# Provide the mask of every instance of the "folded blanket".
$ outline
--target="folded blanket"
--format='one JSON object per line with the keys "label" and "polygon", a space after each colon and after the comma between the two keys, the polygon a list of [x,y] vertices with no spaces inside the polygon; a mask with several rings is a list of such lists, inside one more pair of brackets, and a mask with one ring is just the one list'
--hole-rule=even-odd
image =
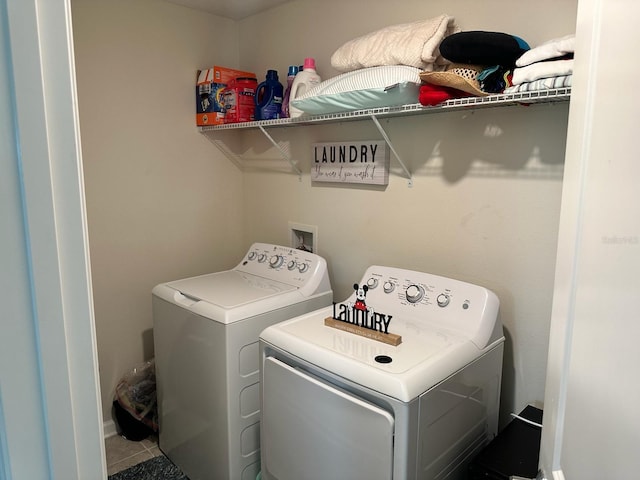
{"label": "folded blanket", "polygon": [[437,17],[423,21],[397,25],[387,27],[352,40],[341,46],[331,57],[331,65],[340,72],[346,72],[369,67],[384,65],[404,65],[413,66],[428,71],[434,70],[434,64],[442,64],[446,63],[439,54],[438,46],[445,37],[459,30],[454,22],[454,18],[444,14]]}
{"label": "folded blanket", "polygon": [[572,82],[572,75],[565,75],[561,76],[539,79],[531,82],[527,82],[509,87],[504,92],[505,94],[512,93],[535,91],[570,87]]}
{"label": "folded blanket", "polygon": [[512,83],[514,86],[522,83],[534,81],[541,78],[546,78],[572,74],[573,72],[574,59],[568,60],[558,60],[533,63],[524,67],[515,68],[513,72]]}
{"label": "folded blanket", "polygon": [[552,59],[554,58],[561,57],[569,53],[574,53],[575,49],[575,35],[567,35],[567,36],[551,40],[526,52],[516,60],[516,67],[523,67],[533,63]]}

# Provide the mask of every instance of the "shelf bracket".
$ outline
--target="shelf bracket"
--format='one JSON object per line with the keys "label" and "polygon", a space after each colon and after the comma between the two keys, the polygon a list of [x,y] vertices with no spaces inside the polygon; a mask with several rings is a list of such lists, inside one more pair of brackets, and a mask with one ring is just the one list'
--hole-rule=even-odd
{"label": "shelf bracket", "polygon": [[265,136],[280,153],[282,157],[288,161],[291,166],[296,172],[301,180],[302,172],[298,166],[295,163],[289,154],[289,153],[284,150],[272,137],[266,130],[262,125],[258,125],[258,127]]}
{"label": "shelf bracket", "polygon": [[386,132],[383,128],[378,119],[375,115],[371,115],[370,117],[374,123],[387,144],[399,163],[405,173],[408,180],[408,186],[411,187],[413,186],[413,179],[412,175],[404,164],[401,159],[390,140],[390,139]]}
{"label": "shelf bracket", "polygon": [[240,157],[229,149],[223,141],[209,137],[209,134],[204,136],[223,153],[238,169],[242,171],[244,167],[243,163]]}

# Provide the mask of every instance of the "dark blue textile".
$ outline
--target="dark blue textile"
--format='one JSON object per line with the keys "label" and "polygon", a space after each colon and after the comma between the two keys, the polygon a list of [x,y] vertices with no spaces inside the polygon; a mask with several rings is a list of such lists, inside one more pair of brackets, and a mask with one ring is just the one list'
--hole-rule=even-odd
{"label": "dark blue textile", "polygon": [[189,480],[180,469],[176,466],[166,457],[161,455],[131,467],[108,477],[108,480]]}

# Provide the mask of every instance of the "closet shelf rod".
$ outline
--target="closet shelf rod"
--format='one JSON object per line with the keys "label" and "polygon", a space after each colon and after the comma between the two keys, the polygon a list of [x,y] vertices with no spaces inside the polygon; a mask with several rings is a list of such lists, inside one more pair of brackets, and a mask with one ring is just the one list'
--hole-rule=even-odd
{"label": "closet shelf rod", "polygon": [[394,147],[389,137],[386,132],[383,128],[378,119],[375,115],[371,115],[370,117],[373,121],[382,136],[399,163],[405,173],[408,180],[408,186],[411,187],[413,186],[413,179],[412,175],[407,168],[401,159]]}

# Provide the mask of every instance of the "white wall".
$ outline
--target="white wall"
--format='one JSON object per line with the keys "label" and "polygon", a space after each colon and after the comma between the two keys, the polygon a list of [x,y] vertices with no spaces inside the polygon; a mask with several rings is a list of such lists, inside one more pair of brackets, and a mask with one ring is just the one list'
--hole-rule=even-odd
{"label": "white wall", "polygon": [[230,267],[242,253],[242,174],[195,128],[195,70],[218,64],[232,66],[237,64],[237,25],[232,21],[162,2],[147,0],[98,2],[87,0],[72,0],[82,142],[103,408],[105,420],[109,420],[115,384],[127,370],[153,355],[152,342],[151,289],[157,283]]}
{"label": "white wall", "polygon": [[455,16],[461,28],[503,31],[519,35],[533,45],[574,31],[576,0],[544,2],[529,6],[503,2],[426,2],[405,0],[391,7],[385,1],[295,1],[237,23],[170,4],[149,0],[105,2],[73,0],[77,69],[103,403],[107,420],[115,384],[126,369],[152,354],[149,292],[155,283],[232,266],[244,249],[253,241],[289,243],[288,220],[318,225],[320,253],[327,258],[337,300],[345,297],[366,266],[377,263],[429,271],[485,285],[499,294],[507,338],[503,391],[503,414],[543,400],[550,312],[568,107],[548,105],[441,114],[383,121],[397,149],[416,176],[410,189],[395,162],[387,189],[310,186],[310,142],[380,138],[372,123],[271,130],[275,138],[288,144],[304,172],[301,182],[260,133],[222,132],[215,136],[252,160],[244,175],[194,128],[193,86],[196,68],[218,64],[252,70],[262,79],[268,68],[277,68],[283,80],[288,64],[300,64],[306,55],[316,57],[319,73],[326,78],[336,74],[329,66],[329,55],[344,41],[379,27],[448,13]]}
{"label": "white wall", "polygon": [[[414,174],[414,186],[410,188],[392,159],[393,174],[387,189],[310,185],[310,144],[317,141],[341,141],[380,138],[372,122],[269,130],[275,139],[287,146],[304,171],[301,182],[296,175],[270,171],[268,167],[287,168],[261,133],[246,133],[241,153],[251,160],[245,176],[244,239],[288,243],[288,220],[319,226],[319,253],[327,258],[337,300],[345,297],[368,265],[376,263],[422,270],[481,284],[494,290],[501,299],[501,316],[507,335],[502,402],[502,422],[508,420],[507,413],[520,410],[528,403],[542,404],[543,397],[568,107],[546,105],[470,112],[455,112],[383,121],[393,143]],[[253,70],[263,79],[267,68],[277,68],[282,79],[289,64],[300,64],[305,56],[315,56],[319,73],[326,78],[336,74],[330,67],[330,55],[342,42],[381,26],[437,16],[442,13],[454,15],[463,30],[498,30],[518,35],[534,45],[575,31],[576,2],[551,2],[521,5],[507,15],[495,15],[498,10],[505,11],[505,2],[421,2],[404,0],[390,8],[388,2],[293,2],[240,22],[240,67]]]}
{"label": "white wall", "polygon": [[277,68],[281,77],[286,74],[288,65],[309,56],[316,58],[318,73],[328,79],[337,73],[330,65],[330,55],[346,41],[385,26],[427,19],[444,14],[454,16],[459,27],[463,30],[483,30],[504,32],[519,36],[533,46],[555,37],[575,32],[577,0],[542,0],[534,2],[524,1],[490,0],[479,2],[472,0],[395,0],[294,0],[240,22],[240,62],[242,67],[254,69],[263,79],[268,68]]}

